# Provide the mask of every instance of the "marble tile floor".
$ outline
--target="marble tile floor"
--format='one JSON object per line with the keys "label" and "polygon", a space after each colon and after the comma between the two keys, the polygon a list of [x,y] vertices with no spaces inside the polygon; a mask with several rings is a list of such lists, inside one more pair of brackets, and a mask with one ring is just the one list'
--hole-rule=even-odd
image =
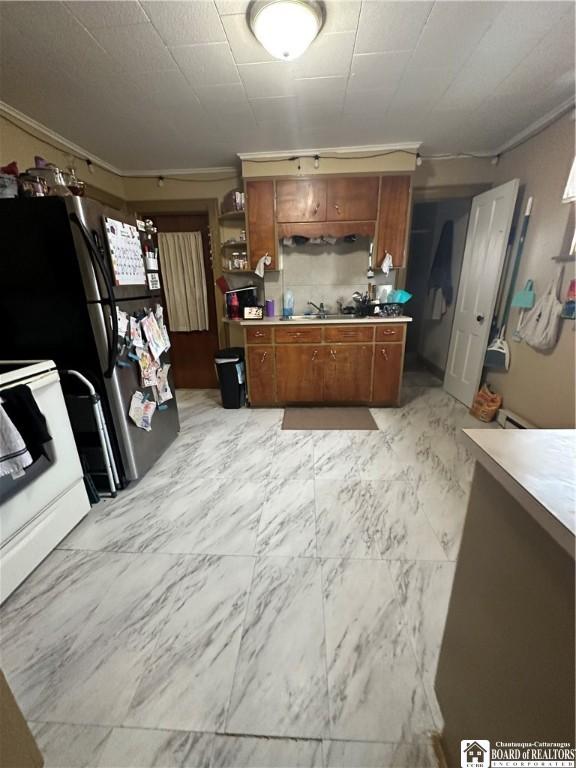
{"label": "marble tile floor", "polygon": [[216,391],[178,391],[182,430],[173,447],[141,482],[93,510],[0,609],[1,665],[46,757],[46,766],[124,766],[253,767],[416,768],[436,765],[428,734],[442,726],[433,683],[473,466],[459,433],[468,413],[428,377],[407,375],[402,408],[372,410],[379,429],[372,432],[281,432],[282,409],[222,410]]}

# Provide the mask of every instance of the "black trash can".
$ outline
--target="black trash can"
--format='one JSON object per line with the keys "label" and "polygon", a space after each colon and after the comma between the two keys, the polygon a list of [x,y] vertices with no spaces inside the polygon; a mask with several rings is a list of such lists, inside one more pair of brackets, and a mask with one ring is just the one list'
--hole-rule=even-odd
{"label": "black trash can", "polygon": [[237,409],[244,406],[246,397],[245,382],[244,349],[239,347],[235,347],[219,350],[214,357],[220,386],[222,402],[223,407],[227,409]]}

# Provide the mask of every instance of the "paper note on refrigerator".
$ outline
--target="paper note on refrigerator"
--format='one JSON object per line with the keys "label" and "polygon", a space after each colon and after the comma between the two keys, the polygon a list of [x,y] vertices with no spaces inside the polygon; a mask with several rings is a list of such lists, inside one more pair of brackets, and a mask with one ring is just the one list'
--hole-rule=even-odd
{"label": "paper note on refrigerator", "polygon": [[141,387],[156,386],[158,382],[158,373],[159,365],[152,357],[148,351],[144,349],[137,349],[138,358],[141,375]]}
{"label": "paper note on refrigerator", "polygon": [[151,431],[151,425],[152,417],[156,408],[156,402],[152,400],[148,400],[142,392],[136,391],[133,395],[130,403],[129,412],[129,416],[136,426],[147,431]]}
{"label": "paper note on refrigerator", "polygon": [[130,336],[133,346],[137,348],[144,348],[144,339],[143,339],[139,321],[134,317],[130,317]]}
{"label": "paper note on refrigerator", "polygon": [[163,336],[154,314],[151,312],[141,320],[141,325],[149,345],[149,349],[156,361],[159,361],[161,355],[165,348]]}
{"label": "paper note on refrigerator", "polygon": [[117,317],[118,330],[118,334],[122,339],[126,336],[128,328],[129,318],[128,314],[116,307]]}
{"label": "paper note on refrigerator", "polygon": [[168,382],[168,373],[170,368],[170,364],[166,364],[158,369],[157,373],[156,396],[157,403],[163,403],[173,398],[172,392]]}

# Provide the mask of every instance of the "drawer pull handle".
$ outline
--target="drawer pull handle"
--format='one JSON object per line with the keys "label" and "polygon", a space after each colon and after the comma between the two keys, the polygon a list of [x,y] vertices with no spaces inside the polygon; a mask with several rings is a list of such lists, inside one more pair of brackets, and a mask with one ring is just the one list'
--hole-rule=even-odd
{"label": "drawer pull handle", "polygon": [[315,349],[312,356],[312,361],[313,361],[317,360],[318,354],[318,350]]}
{"label": "drawer pull handle", "polygon": [[265,334],[264,333],[260,331],[256,331],[255,334],[256,337],[261,337]]}
{"label": "drawer pull handle", "polygon": [[386,335],[393,335],[397,332],[393,329],[383,329],[383,334]]}
{"label": "drawer pull handle", "polygon": [[339,215],[340,213],[340,206],[337,202],[336,204],[335,202],[334,207]]}
{"label": "drawer pull handle", "polygon": [[261,358],[260,362],[261,366],[265,361],[267,357],[268,352],[264,352]]}
{"label": "drawer pull handle", "polygon": [[381,352],[385,360],[388,361],[389,359],[388,349],[383,348],[382,347]]}
{"label": "drawer pull handle", "polygon": [[331,348],[330,351],[331,358],[335,360],[336,358],[336,354],[335,350]]}
{"label": "drawer pull handle", "polygon": [[315,216],[318,212],[320,207],[320,203],[316,203],[314,207],[313,213]]}

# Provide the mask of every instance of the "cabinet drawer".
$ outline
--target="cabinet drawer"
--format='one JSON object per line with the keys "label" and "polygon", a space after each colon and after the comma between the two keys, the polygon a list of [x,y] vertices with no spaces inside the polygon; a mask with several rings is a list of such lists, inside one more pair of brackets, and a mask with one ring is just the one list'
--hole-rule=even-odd
{"label": "cabinet drawer", "polygon": [[389,342],[396,341],[401,343],[404,339],[405,326],[402,324],[388,324],[386,325],[376,327],[376,341]]}
{"label": "cabinet drawer", "polygon": [[275,329],[275,337],[276,343],[293,343],[297,342],[306,343],[320,343],[322,340],[322,327],[317,327],[298,326],[294,327],[284,327]]}
{"label": "cabinet drawer", "polygon": [[255,344],[272,343],[272,327],[265,327],[259,326],[257,327],[246,327],[246,340],[248,344]]}
{"label": "cabinet drawer", "polygon": [[374,330],[373,326],[353,326],[347,325],[345,326],[326,326],[324,330],[324,338],[326,342],[369,342],[373,341],[374,335]]}

